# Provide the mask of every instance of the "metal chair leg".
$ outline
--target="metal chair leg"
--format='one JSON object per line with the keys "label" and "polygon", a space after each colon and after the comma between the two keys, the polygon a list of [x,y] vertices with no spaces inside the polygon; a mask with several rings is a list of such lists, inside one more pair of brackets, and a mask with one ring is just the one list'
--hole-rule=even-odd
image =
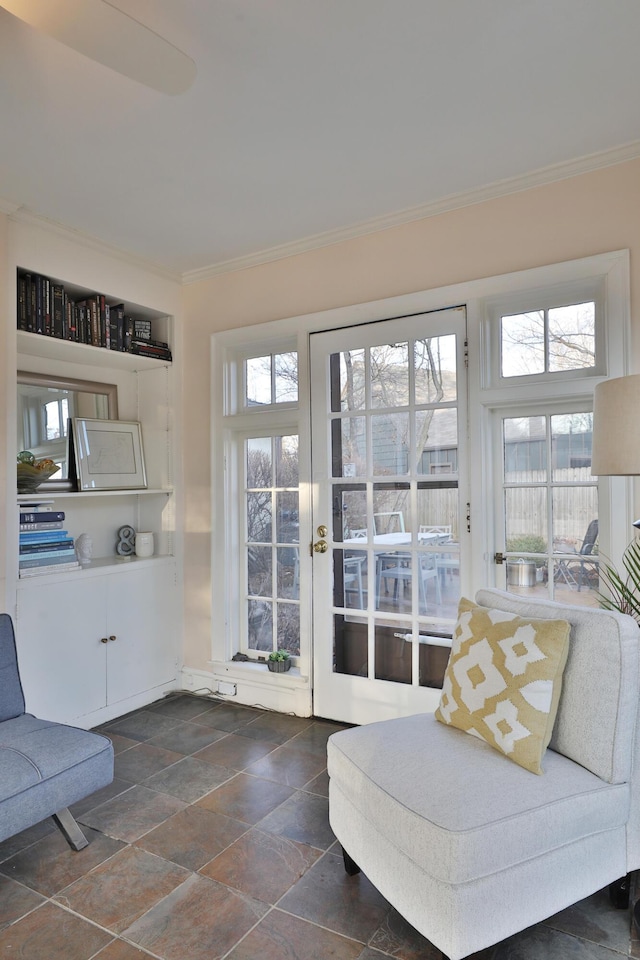
{"label": "metal chair leg", "polygon": [[52,815],[54,821],[63,834],[70,846],[77,852],[87,846],[89,842],[76,821],[70,812],[68,808],[63,808],[56,813]]}

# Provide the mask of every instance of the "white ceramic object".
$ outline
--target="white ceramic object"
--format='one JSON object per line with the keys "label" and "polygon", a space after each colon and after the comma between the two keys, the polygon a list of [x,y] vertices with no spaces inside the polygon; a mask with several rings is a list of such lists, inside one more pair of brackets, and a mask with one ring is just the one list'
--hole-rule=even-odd
{"label": "white ceramic object", "polygon": [[90,535],[85,532],[75,539],[75,547],[78,560],[82,563],[88,563],[91,561],[93,554],[93,541]]}
{"label": "white ceramic object", "polygon": [[154,550],[154,536],[152,532],[137,532],[135,539],[135,552],[137,557],[144,558],[153,556]]}

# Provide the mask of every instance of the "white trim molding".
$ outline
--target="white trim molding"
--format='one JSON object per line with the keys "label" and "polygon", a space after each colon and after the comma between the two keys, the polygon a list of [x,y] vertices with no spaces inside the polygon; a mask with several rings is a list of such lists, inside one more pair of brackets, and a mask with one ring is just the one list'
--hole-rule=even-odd
{"label": "white trim molding", "polygon": [[183,284],[192,284],[218,276],[286,258],[409,223],[530,189],[640,158],[640,139],[625,145],[591,154],[580,158],[549,165],[524,175],[500,180],[484,186],[445,197],[441,199],[363,221],[353,225],[312,235],[302,239],[271,247],[194,270],[183,272],[182,277]]}

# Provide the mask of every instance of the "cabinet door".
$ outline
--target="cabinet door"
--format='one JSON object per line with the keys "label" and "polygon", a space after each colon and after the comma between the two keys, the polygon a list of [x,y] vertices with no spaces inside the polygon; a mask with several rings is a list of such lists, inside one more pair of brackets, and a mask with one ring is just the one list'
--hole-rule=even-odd
{"label": "cabinet door", "polygon": [[100,580],[80,579],[39,585],[17,590],[17,607],[16,638],[20,673],[28,712],[47,720],[69,722],[103,707],[106,702],[106,654],[108,645],[101,642],[106,630],[104,583]]}
{"label": "cabinet door", "polygon": [[108,643],[107,670],[107,703],[113,704],[171,681],[177,676],[176,586],[175,585],[175,564],[154,564],[138,570],[129,569],[126,576],[108,577],[107,611],[108,635],[117,638]]}

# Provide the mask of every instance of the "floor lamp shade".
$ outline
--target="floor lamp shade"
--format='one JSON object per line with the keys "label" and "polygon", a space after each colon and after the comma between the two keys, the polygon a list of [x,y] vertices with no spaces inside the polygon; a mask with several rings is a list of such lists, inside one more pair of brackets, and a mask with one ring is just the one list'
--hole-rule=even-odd
{"label": "floor lamp shade", "polygon": [[640,475],[640,373],[601,382],[595,387],[594,398],[593,431],[591,473],[596,476],[611,476]]}

